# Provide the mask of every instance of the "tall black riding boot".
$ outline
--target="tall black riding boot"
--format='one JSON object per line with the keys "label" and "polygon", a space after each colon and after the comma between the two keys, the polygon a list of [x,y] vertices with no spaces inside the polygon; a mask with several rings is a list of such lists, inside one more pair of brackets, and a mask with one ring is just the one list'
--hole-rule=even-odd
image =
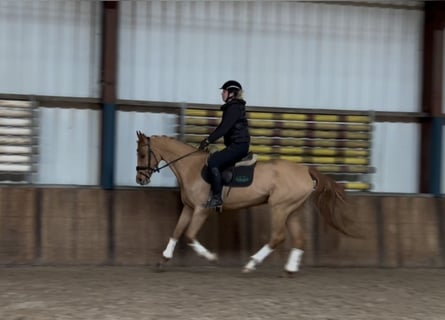
{"label": "tall black riding boot", "polygon": [[208,208],[217,208],[222,206],[223,202],[221,197],[222,189],[222,181],[221,174],[218,168],[213,168],[210,170],[211,176],[211,187],[213,194],[211,198],[208,202],[206,206]]}

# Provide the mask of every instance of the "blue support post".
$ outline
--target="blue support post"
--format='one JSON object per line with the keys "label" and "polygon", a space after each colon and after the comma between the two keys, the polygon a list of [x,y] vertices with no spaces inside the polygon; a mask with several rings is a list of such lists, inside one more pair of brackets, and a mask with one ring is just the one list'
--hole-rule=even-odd
{"label": "blue support post", "polygon": [[104,1],[102,4],[103,15],[102,52],[102,68],[101,72],[102,94],[102,141],[101,174],[101,188],[109,190],[114,188],[115,159],[116,129],[116,120],[117,98],[116,100],[117,66],[118,32],[119,1]]}
{"label": "blue support post", "polygon": [[101,187],[108,190],[113,189],[114,185],[115,154],[115,143],[116,121],[116,104],[112,103],[104,103],[102,111],[102,123],[103,127],[102,138],[103,136],[102,145],[102,156],[101,179]]}
{"label": "blue support post", "polygon": [[423,41],[423,63],[422,67],[423,71],[422,82],[422,112],[428,114],[427,118],[421,122],[421,136],[420,180],[419,191],[422,193],[428,193],[438,197],[441,193],[441,179],[443,167],[442,162],[443,137],[442,133],[444,122],[443,102],[444,66],[444,38],[445,16],[445,3],[438,1],[425,1],[424,12]]}
{"label": "blue support post", "polygon": [[433,117],[432,121],[432,125],[431,154],[431,160],[430,167],[431,165],[430,176],[430,188],[431,192],[437,197],[441,195],[441,181],[443,166],[442,152],[443,144],[443,136],[442,132],[444,124],[444,118],[438,117]]}

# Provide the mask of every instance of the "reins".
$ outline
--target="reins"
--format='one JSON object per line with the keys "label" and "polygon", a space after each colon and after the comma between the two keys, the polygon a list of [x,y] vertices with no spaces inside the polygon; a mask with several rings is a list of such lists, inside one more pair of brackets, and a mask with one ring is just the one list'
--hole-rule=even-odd
{"label": "reins", "polygon": [[176,159],[171,161],[172,162],[167,162],[167,163],[160,167],[156,167],[154,170],[154,172],[158,172],[162,169],[169,166],[174,163],[180,160],[197,152],[201,150],[197,149],[180,157]]}

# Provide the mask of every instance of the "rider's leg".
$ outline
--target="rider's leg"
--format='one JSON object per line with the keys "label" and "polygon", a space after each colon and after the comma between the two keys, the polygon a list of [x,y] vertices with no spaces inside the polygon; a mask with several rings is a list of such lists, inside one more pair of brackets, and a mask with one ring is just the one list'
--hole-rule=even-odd
{"label": "rider's leg", "polygon": [[214,208],[222,206],[222,183],[221,172],[229,166],[233,165],[248,153],[249,144],[238,144],[236,145],[231,145],[224,149],[209,156],[208,161],[208,165],[209,175],[211,178],[211,187],[213,195],[205,207]]}
{"label": "rider's leg", "polygon": [[210,183],[212,192],[212,196],[206,205],[207,208],[214,208],[222,206],[223,201],[222,200],[222,180],[220,168],[224,166],[227,161],[228,156],[227,149],[223,150],[215,153],[209,156],[208,161],[208,172],[211,179]]}
{"label": "rider's leg", "polygon": [[222,193],[222,181],[221,174],[219,169],[215,167],[214,167],[210,169],[211,179],[211,187],[213,195],[212,196],[207,205],[208,208],[211,208],[220,207],[223,203],[221,195]]}

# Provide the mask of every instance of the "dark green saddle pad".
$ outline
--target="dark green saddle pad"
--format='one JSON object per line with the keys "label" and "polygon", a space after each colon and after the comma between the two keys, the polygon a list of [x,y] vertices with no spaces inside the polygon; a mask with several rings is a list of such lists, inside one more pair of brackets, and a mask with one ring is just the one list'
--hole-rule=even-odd
{"label": "dark green saddle pad", "polygon": [[[249,154],[234,166],[232,166],[226,169],[221,173],[223,185],[233,187],[246,187],[252,184],[253,179],[256,160],[253,154],[249,153]],[[206,164],[201,171],[202,178],[208,183],[210,182],[209,174],[207,168]]]}

